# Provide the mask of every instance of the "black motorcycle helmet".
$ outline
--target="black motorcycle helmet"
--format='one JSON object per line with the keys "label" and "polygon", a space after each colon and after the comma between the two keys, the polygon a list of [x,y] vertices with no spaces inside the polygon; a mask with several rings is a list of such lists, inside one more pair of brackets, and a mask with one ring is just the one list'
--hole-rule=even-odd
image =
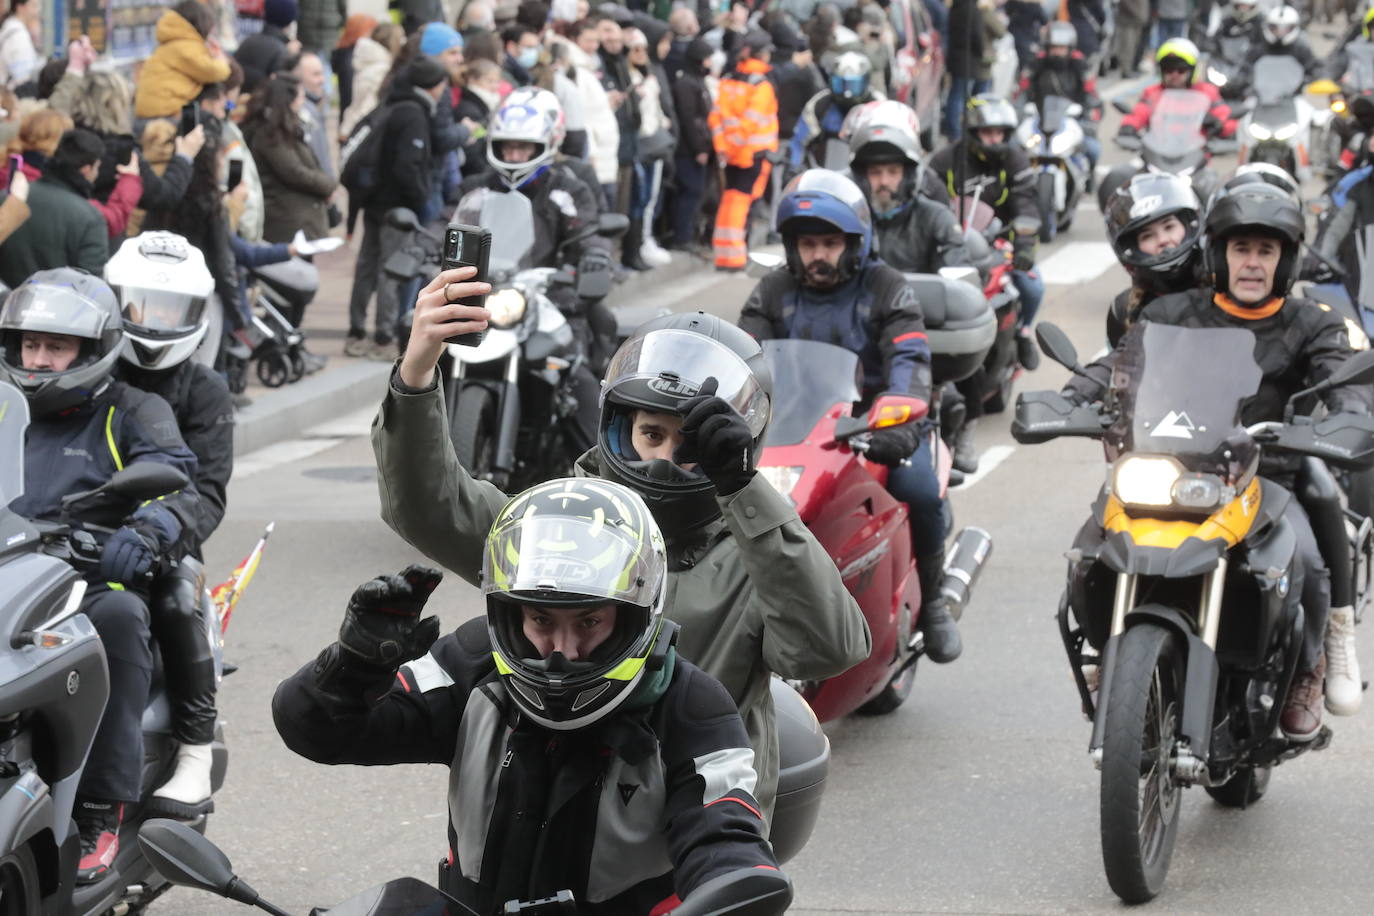
{"label": "black motorcycle helmet", "polygon": [[[1131,181],[1117,189],[1107,206],[1105,220],[1115,254],[1136,285],[1155,294],[1163,294],[1179,291],[1194,281],[1200,257],[1199,242],[1202,233],[1201,206],[1188,179],[1168,173],[1147,173],[1134,176]],[[1182,244],[1153,255],[1146,255],[1135,246],[1141,228],[1173,215],[1183,223],[1186,233]]]}
{"label": "black motorcycle helmet", "polygon": [[664,315],[640,326],[610,360],[602,386],[598,442],[603,476],[633,488],[644,500],[670,542],[696,530],[721,516],[714,486],[699,468],[688,471],[665,459],[643,460],[634,448],[632,438],[634,415],[639,410],[680,415],[683,404],[698,394],[701,384],[710,376],[717,380],[716,395],[727,401],[744,418],[754,438],[756,456],[771,414],[771,377],[758,342],[736,326],[713,315],[699,312]]}
{"label": "black motorcycle helmet", "polygon": [[1275,274],[1270,296],[1264,301],[1247,305],[1251,308],[1258,308],[1288,293],[1296,277],[1296,262],[1304,230],[1303,216],[1299,205],[1288,195],[1278,188],[1263,182],[1250,182],[1216,197],[1206,216],[1203,244],[1204,268],[1215,291],[1229,295],[1230,281],[1226,252],[1227,240],[1242,233],[1274,238],[1281,243],[1281,255]]}
{"label": "black motorcycle helmet", "polygon": [[[77,268],[65,267],[37,272],[9,294],[0,313],[0,372],[23,393],[35,418],[49,416],[84,404],[107,388],[123,347],[125,333],[119,299],[103,280]],[[77,337],[82,342],[77,357],[67,369],[60,371],[29,370],[22,367],[22,341],[25,331]]]}
{"label": "black motorcycle helmet", "polygon": [[[990,163],[1001,165],[1009,151],[1012,138],[1018,123],[1016,110],[1008,100],[991,93],[983,93],[972,97],[967,101],[964,130],[970,147],[975,155]],[[1002,128],[1005,132],[1003,142],[995,144],[986,144],[981,141],[977,132],[982,128]]]}

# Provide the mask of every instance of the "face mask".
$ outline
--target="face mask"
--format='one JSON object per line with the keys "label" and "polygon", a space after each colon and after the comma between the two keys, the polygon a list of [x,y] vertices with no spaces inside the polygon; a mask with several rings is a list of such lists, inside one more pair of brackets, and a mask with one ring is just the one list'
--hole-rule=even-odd
{"label": "face mask", "polygon": [[538,64],[540,48],[536,47],[529,47],[521,50],[516,60],[519,65],[528,70]]}

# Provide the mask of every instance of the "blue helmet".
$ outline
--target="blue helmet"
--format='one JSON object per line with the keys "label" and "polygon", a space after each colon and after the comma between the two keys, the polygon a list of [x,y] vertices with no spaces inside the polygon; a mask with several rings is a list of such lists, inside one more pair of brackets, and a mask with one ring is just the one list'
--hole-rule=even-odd
{"label": "blue helmet", "polygon": [[840,232],[846,235],[848,244],[840,268],[842,278],[853,276],[868,258],[872,249],[872,219],[869,206],[860,188],[849,178],[834,171],[823,169],[810,169],[797,176],[786,185],[776,210],[774,228],[782,236],[789,269],[800,281],[804,276],[804,268],[797,253],[797,236],[807,234],[824,234]]}
{"label": "blue helmet", "polygon": [[872,63],[866,55],[853,51],[847,51],[836,58],[830,77],[830,87],[833,95],[848,100],[867,100],[870,96],[870,86]]}

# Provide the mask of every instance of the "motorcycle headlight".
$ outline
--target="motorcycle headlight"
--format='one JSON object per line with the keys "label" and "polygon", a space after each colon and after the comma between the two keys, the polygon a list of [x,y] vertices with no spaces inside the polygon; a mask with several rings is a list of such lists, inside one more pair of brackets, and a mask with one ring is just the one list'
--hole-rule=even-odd
{"label": "motorcycle headlight", "polygon": [[1272,134],[1266,127],[1253,122],[1248,125],[1248,130],[1251,136],[1256,139],[1262,141],[1271,139]]}
{"label": "motorcycle headlight", "polygon": [[1173,504],[1172,488],[1183,472],[1180,467],[1172,458],[1131,456],[1117,463],[1113,471],[1112,492],[1120,502],[1126,505],[1146,507],[1169,507]]}
{"label": "motorcycle headlight", "polygon": [[1214,67],[1208,67],[1208,82],[1218,87],[1224,86],[1228,81],[1226,75]]}
{"label": "motorcycle headlight", "polygon": [[1025,146],[1029,149],[1034,149],[1039,147],[1043,141],[1042,135],[1038,133],[1031,133],[1025,140]]}
{"label": "motorcycle headlight", "polygon": [[763,466],[757,468],[757,473],[761,476],[780,494],[795,503],[791,496],[792,491],[801,478],[804,468],[799,466]]}
{"label": "motorcycle headlight", "polygon": [[485,307],[491,313],[490,326],[500,329],[507,329],[518,323],[524,316],[527,304],[525,296],[519,290],[512,288],[504,288],[488,296]]}
{"label": "motorcycle headlight", "polygon": [[1344,114],[1347,109],[1347,105],[1343,98],[1337,97],[1332,99],[1330,106],[1332,112],[1339,115]]}
{"label": "motorcycle headlight", "polygon": [[1289,124],[1276,130],[1273,135],[1274,139],[1285,142],[1294,138],[1298,133],[1300,129],[1299,124]]}

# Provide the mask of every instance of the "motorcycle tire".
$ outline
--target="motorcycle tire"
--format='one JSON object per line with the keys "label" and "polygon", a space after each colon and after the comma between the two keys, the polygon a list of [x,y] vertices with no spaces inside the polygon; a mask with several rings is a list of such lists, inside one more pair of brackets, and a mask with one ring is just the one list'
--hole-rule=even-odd
{"label": "motorcycle tire", "polygon": [[459,464],[475,479],[491,479],[497,433],[496,398],[493,392],[480,385],[469,384],[460,388],[451,415],[451,438]]}
{"label": "motorcycle tire", "polygon": [[281,387],[290,380],[291,372],[290,360],[285,353],[275,347],[258,355],[256,361],[256,374],[259,381],[265,386],[271,388]]}
{"label": "motorcycle tire", "polygon": [[910,665],[893,677],[880,693],[856,710],[858,714],[866,716],[876,716],[890,714],[900,707],[912,693],[917,663],[913,661]]}
{"label": "motorcycle tire", "polygon": [[1040,172],[1038,186],[1038,202],[1041,219],[1041,228],[1039,236],[1041,241],[1047,243],[1054,240],[1058,227],[1057,210],[1055,206],[1054,183],[1054,175],[1047,172]]}
{"label": "motorcycle tire", "polygon": [[1223,785],[1205,787],[1206,793],[1224,807],[1243,809],[1260,800],[1265,794],[1272,772],[1272,765],[1267,766],[1248,768],[1237,773]]}
{"label": "motorcycle tire", "polygon": [[41,912],[41,887],[34,855],[29,846],[25,845],[13,850],[0,859],[0,912],[8,916],[38,916]]}
{"label": "motorcycle tire", "polygon": [[1105,711],[1100,799],[1100,828],[1104,866],[1111,889],[1126,903],[1137,904],[1150,900],[1162,890],[1176,840],[1183,786],[1174,780],[1169,762],[1176,742],[1186,662],[1177,633],[1155,623],[1141,623],[1129,629],[1121,636]]}

